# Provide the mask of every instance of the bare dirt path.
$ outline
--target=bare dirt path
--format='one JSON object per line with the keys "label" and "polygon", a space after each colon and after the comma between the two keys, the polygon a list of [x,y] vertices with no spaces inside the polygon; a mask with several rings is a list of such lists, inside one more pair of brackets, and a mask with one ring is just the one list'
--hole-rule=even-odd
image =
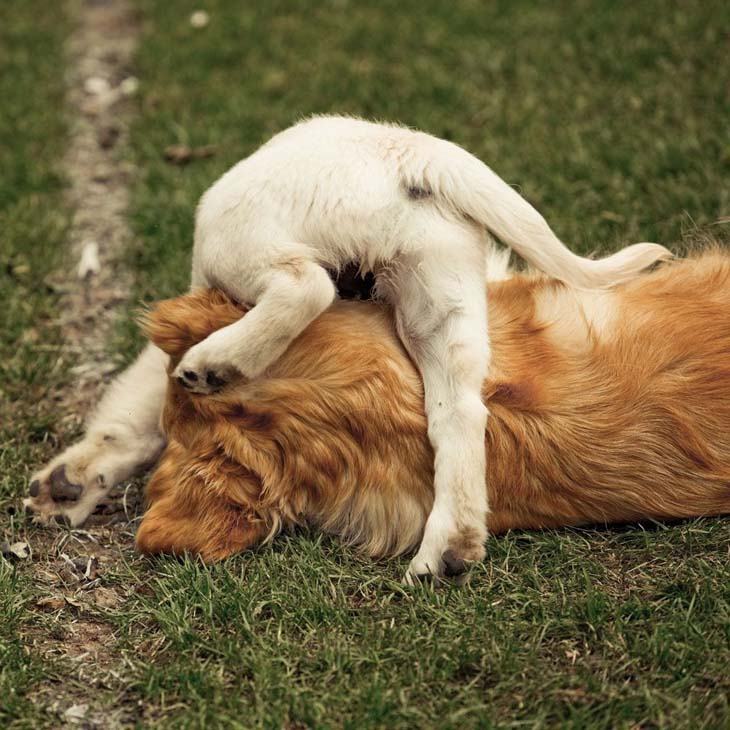
{"label": "bare dirt path", "polygon": [[79,24],[68,45],[69,67],[69,108],[72,116],[70,144],[65,160],[65,171],[70,183],[69,204],[74,213],[70,242],[72,258],[80,267],[64,273],[62,323],[67,344],[78,355],[74,385],[65,395],[68,412],[77,418],[97,399],[103,382],[115,365],[109,362],[106,351],[119,306],[128,298],[131,278],[119,261],[132,237],[125,218],[128,205],[128,186],[133,170],[124,157],[129,125],[134,112],[133,96],[137,82],[131,74],[131,61],[138,31],[130,4],[122,0],[76,0],[68,4]]}
{"label": "bare dirt path", "polygon": [[[74,363],[69,384],[56,395],[68,432],[74,431],[96,402],[105,383],[120,366],[108,355],[108,345],[118,316],[130,294],[131,276],[124,268],[122,255],[132,238],[127,224],[128,186],[134,171],[125,157],[129,128],[135,108],[133,99],[137,83],[130,70],[139,29],[132,8],[126,0],[72,0],[67,4],[76,28],[68,43],[68,110],[71,134],[63,169],[70,184],[67,202],[74,213],[67,270],[58,272],[51,282],[61,294],[59,320],[64,336],[64,359]],[[131,551],[134,529],[133,520],[139,508],[136,490],[129,490],[117,506],[108,505],[85,530],[34,530],[31,540],[33,555],[30,568],[39,591],[36,619],[23,636],[30,650],[48,664],[48,679],[35,689],[32,701],[42,707],[50,725],[115,728],[133,725],[139,716],[136,708],[124,703],[123,656],[119,650],[112,615],[125,601],[126,587],[117,577]]]}

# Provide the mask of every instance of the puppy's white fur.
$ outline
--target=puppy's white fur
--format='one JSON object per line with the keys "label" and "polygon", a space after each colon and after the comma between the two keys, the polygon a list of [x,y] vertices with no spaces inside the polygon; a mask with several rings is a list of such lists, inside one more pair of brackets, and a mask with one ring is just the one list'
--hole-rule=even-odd
{"label": "puppy's white fur", "polygon": [[[455,144],[404,128],[339,117],[321,117],[305,121],[281,133],[221,177],[203,196],[197,213],[192,278],[193,287],[218,286],[237,299],[256,306],[245,318],[214,333],[189,351],[175,372],[193,392],[208,393],[236,372],[256,379],[281,355],[295,337],[332,302],[336,291],[326,269],[337,269],[354,260],[376,275],[378,292],[393,303],[400,337],[423,377],[430,439],[435,451],[435,501],[420,547],[407,576],[443,571],[443,553],[458,544],[459,558],[482,558],[486,518],[484,432],[487,414],[479,394],[489,359],[484,285],[490,232],[540,270],[580,287],[607,287],[623,281],[669,253],[655,244],[638,244],[597,262],[575,256],[558,240],[540,214],[484,164]],[[160,411],[164,377],[163,358],[150,349],[103,405],[94,423],[134,420],[156,434],[151,413]],[[94,424],[84,443],[54,462],[67,464],[67,474],[89,487],[88,469],[104,474],[109,442],[92,439]],[[134,439],[125,444],[130,464],[151,450],[133,446]],[[128,398],[134,393],[138,414],[130,413]],[[115,469],[114,479],[123,478],[130,469]],[[47,481],[49,469],[38,476]]]}

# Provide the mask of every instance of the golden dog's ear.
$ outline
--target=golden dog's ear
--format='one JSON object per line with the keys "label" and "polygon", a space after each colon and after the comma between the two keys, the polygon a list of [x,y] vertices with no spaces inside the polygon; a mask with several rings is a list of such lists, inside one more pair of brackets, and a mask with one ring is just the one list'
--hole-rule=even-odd
{"label": "golden dog's ear", "polygon": [[213,332],[241,318],[246,313],[246,308],[236,303],[219,290],[213,289],[201,289],[190,294],[171,299],[161,301],[142,314],[139,321],[145,335],[158,347],[175,359],[179,359],[189,348],[201,341]]}
{"label": "golden dog's ear", "polygon": [[254,505],[260,486],[251,473],[235,471],[231,473],[218,461],[205,462],[192,457],[179,442],[173,441],[168,444],[164,455],[148,484],[146,491],[149,507],[142,520],[136,536],[137,549],[144,554],[197,554],[207,562],[217,561],[260,543],[270,531],[270,525],[248,505]]}
{"label": "golden dog's ear", "polygon": [[144,554],[198,555],[206,562],[216,562],[261,543],[268,532],[261,520],[234,505],[218,500],[206,505],[204,513],[183,512],[175,499],[164,499],[153,504],[144,516],[136,535],[136,548]]}

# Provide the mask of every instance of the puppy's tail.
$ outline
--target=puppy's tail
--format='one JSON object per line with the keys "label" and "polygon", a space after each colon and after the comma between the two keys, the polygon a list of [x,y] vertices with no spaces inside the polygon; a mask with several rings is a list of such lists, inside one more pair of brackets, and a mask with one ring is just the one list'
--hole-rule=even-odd
{"label": "puppy's tail", "polygon": [[414,159],[413,179],[407,182],[409,187],[422,188],[432,193],[438,201],[472,218],[537,269],[574,286],[585,288],[607,288],[632,279],[642,270],[659,261],[671,258],[672,254],[663,246],[652,243],[640,243],[625,248],[603,259],[591,260],[572,253],[556,236],[540,213],[536,210],[509,185],[479,160],[461,148],[451,143],[439,140],[436,149],[429,150],[429,163],[421,168],[416,162],[418,155]]}

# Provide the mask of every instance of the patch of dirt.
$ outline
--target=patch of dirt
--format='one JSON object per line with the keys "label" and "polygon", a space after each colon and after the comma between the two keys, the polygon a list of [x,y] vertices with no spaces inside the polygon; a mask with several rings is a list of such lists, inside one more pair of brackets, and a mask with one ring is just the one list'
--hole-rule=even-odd
{"label": "patch of dirt", "polygon": [[[64,413],[64,431],[74,432],[97,401],[105,384],[120,368],[120,363],[109,357],[107,349],[119,313],[130,294],[131,277],[121,264],[122,254],[132,239],[126,220],[128,185],[135,170],[124,158],[138,82],[129,71],[139,29],[132,8],[127,0],[73,0],[67,4],[77,28],[68,42],[68,103],[72,129],[63,168],[69,181],[68,205],[75,212],[69,238],[71,270],[59,272],[47,281],[61,294],[59,323],[64,335],[64,357],[75,360],[70,384],[55,395],[56,407]],[[31,700],[45,709],[53,725],[114,728],[135,725],[139,709],[111,699],[124,696],[123,661],[111,617],[128,596],[112,576],[133,547],[134,521],[141,510],[138,484],[116,489],[117,500],[105,504],[86,529],[67,531],[39,530],[32,533],[30,567],[39,590],[35,619],[23,634],[30,650],[49,663],[48,680],[34,689]]]}
{"label": "patch of dirt", "polygon": [[[109,358],[106,349],[120,306],[128,299],[132,278],[120,264],[120,257],[132,238],[125,217],[128,204],[128,186],[134,171],[132,165],[123,159],[130,121],[134,113],[134,93],[137,83],[130,71],[138,31],[132,9],[125,0],[75,0],[69,4],[70,11],[78,21],[77,30],[69,40],[68,104],[72,115],[70,144],[64,162],[64,169],[70,184],[68,203],[74,214],[69,243],[72,260],[84,268],[61,272],[49,282],[61,292],[61,323],[66,347],[79,360],[73,369],[74,385],[61,393],[61,405],[72,419],[79,419],[98,398],[102,386],[120,366]],[[96,266],[88,266],[88,252],[95,248]]]}
{"label": "patch of dirt", "polygon": [[32,570],[40,595],[35,604],[36,616],[34,622],[25,628],[23,637],[26,645],[47,666],[47,679],[34,688],[31,700],[40,706],[49,717],[63,725],[112,728],[131,727],[138,718],[138,707],[115,701],[124,692],[124,657],[119,645],[113,615],[135,589],[115,582],[112,572],[119,566],[121,549],[132,539],[132,530],[118,527],[98,527],[91,530],[77,530],[46,534],[46,540],[35,541]]}

